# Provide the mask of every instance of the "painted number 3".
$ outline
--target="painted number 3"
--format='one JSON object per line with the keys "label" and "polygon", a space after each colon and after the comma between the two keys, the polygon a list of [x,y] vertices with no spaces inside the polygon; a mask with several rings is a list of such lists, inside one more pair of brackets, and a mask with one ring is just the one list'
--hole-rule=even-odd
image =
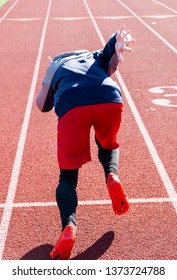
{"label": "painted number 3", "polygon": [[148,90],[149,92],[154,94],[158,94],[160,98],[153,99],[152,102],[153,103],[160,106],[173,107],[177,107],[177,86],[158,86],[160,87],[155,87],[151,88]]}

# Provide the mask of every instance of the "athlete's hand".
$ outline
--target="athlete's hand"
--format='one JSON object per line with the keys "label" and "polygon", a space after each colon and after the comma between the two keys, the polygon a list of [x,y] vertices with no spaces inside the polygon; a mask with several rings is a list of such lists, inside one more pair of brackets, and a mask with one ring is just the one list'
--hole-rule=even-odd
{"label": "athlete's hand", "polygon": [[118,57],[119,63],[123,63],[123,56],[122,56],[124,51],[127,51],[132,52],[133,50],[133,49],[129,47],[129,43],[130,44],[135,42],[135,40],[132,36],[130,31],[127,31],[125,26],[122,26],[122,27],[119,33],[117,34],[116,39],[115,49]]}

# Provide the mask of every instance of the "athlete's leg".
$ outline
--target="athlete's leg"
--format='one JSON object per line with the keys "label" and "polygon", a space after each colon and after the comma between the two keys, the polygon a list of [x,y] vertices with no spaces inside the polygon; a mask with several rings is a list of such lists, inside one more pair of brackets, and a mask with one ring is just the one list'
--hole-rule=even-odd
{"label": "athlete's leg", "polygon": [[118,170],[119,148],[119,144],[117,140],[117,137],[121,122],[122,104],[109,103],[107,104],[103,104],[94,107],[95,111],[94,112],[94,125],[96,138],[96,142],[98,146],[98,157],[103,167],[105,174],[108,192],[112,201],[112,206],[115,214],[121,215],[128,211],[129,205],[127,198],[121,183],[118,176]]}
{"label": "athlete's leg", "polygon": [[119,152],[119,148],[112,150],[107,150],[103,148],[97,139],[96,138],[96,142],[98,146],[98,157],[103,167],[105,174],[107,187],[110,197],[112,201],[112,206],[115,214],[121,215],[128,211],[129,207],[129,204],[124,190],[118,176],[118,164]]}
{"label": "athlete's leg", "polygon": [[84,106],[84,109],[81,105],[81,107],[77,107],[70,110],[59,119],[58,124],[57,151],[58,158],[58,162],[60,173],[59,183],[56,190],[56,199],[60,214],[62,226],[62,231],[56,244],[52,250],[50,254],[51,258],[56,259],[67,259],[70,257],[71,251],[75,241],[76,237],[76,232],[77,228],[76,223],[76,210],[78,202],[77,194],[76,190],[78,179],[78,171],[81,166],[85,163],[91,160],[90,149],[90,129],[92,124],[91,121],[90,106]]}
{"label": "athlete's leg", "polygon": [[107,178],[109,173],[114,173],[112,174],[118,175],[118,168],[119,152],[119,148],[111,150],[105,149],[104,149],[96,138],[95,138],[98,148],[98,156],[99,160],[103,167],[106,179],[106,183],[107,182]]}
{"label": "athlete's leg", "polygon": [[107,181],[108,174],[111,173],[118,175],[118,168],[119,152],[118,133],[120,126],[121,122],[122,108],[122,104],[110,103],[106,103],[108,104],[104,104],[96,105],[94,108],[94,122],[95,136],[96,142],[98,146],[98,157],[103,167],[105,173],[106,179]]}
{"label": "athlete's leg", "polygon": [[62,226],[62,231],[54,247],[50,253],[51,259],[58,259],[62,260],[69,259],[76,237],[76,210],[78,202],[76,190],[78,178],[78,169],[71,170],[67,170],[61,169],[60,172],[60,176],[59,183],[56,190],[56,198],[61,218]]}
{"label": "athlete's leg", "polygon": [[56,190],[56,198],[61,218],[62,225],[62,229],[63,231],[66,226],[67,225],[72,225],[76,232],[76,209],[78,202],[77,194],[76,190],[78,179],[78,169],[68,170],[60,169],[60,176],[59,183]]}

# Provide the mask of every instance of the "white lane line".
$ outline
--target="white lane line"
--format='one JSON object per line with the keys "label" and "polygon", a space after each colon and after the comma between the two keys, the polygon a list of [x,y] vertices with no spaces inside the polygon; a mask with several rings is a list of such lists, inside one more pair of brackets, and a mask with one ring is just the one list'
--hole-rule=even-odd
{"label": "white lane line", "polygon": [[52,17],[49,19],[58,20],[63,20],[67,21],[78,20],[82,20],[89,19],[89,17]]}
{"label": "white lane line", "polygon": [[[89,17],[50,17],[50,20],[57,20],[61,21],[63,20],[67,21],[78,20],[82,20],[89,19]],[[8,18],[5,20],[10,21],[33,21],[38,20],[42,20],[45,18]]]}
{"label": "white lane line", "polygon": [[0,23],[3,21],[10,12],[15,6],[19,1],[20,0],[16,0],[12,5],[0,19]]}
{"label": "white lane line", "polygon": [[[38,207],[48,207],[57,206],[56,202],[23,202],[21,203],[14,203],[11,205],[1,203],[0,206],[0,208],[11,207],[15,208],[19,208]],[[137,204],[142,203],[146,204],[147,203],[164,203],[168,202],[177,201],[177,199],[166,198],[160,197],[162,198],[139,198],[129,199],[129,202],[133,204]],[[86,200],[84,201],[80,201],[79,200],[78,205],[84,206],[93,205],[106,205],[111,204],[111,200]]]}
{"label": "white lane line", "polygon": [[[116,71],[116,76],[122,89],[134,117],[148,149],[153,160],[157,170],[163,183],[167,193],[175,209],[175,210],[177,214],[177,194],[168,174],[162,162],[154,145],[146,128],[143,122],[134,102],[129,92],[119,71]],[[92,22],[94,26],[102,44],[104,46],[106,42],[105,41],[101,32],[96,22],[86,1],[87,0],[83,0]]]}
{"label": "white lane line", "polygon": [[101,42],[103,46],[105,45],[105,41],[103,36],[98,26],[97,22],[96,22],[94,17],[88,5],[86,0],[83,0],[84,3],[88,13],[93,24],[98,35]]}
{"label": "white lane line", "polygon": [[[50,20],[68,21],[86,20],[90,19],[90,17],[50,17]],[[127,18],[134,18],[134,16],[96,16],[95,19],[113,20],[119,20]],[[7,18],[6,21],[10,21],[25,22],[37,21],[44,20],[44,18]],[[177,17],[177,15],[143,15],[142,18],[147,18],[160,19],[164,19],[168,18]]]}
{"label": "white lane line", "polygon": [[138,20],[148,29],[157,37],[167,46],[176,54],[177,54],[177,49],[172,45],[162,36],[157,32],[150,26],[139,16],[134,12],[126,5],[120,0],[115,0],[120,4],[127,10]]}
{"label": "white lane line", "polygon": [[111,19],[109,20],[115,19],[113,20],[126,19],[134,17],[132,16],[96,16],[93,18],[100,19],[109,19],[107,20]]}
{"label": "white lane line", "polygon": [[34,21],[44,20],[44,18],[7,18],[6,21],[15,21],[19,22],[19,21],[23,22]]}
{"label": "white lane line", "polygon": [[165,8],[175,13],[176,15],[177,13],[177,11],[162,3],[156,0],[152,0],[153,2],[164,7]]}
{"label": "white lane line", "polygon": [[26,139],[29,122],[31,113],[32,105],[34,97],[37,80],[42,54],[45,38],[50,12],[52,0],[49,0],[46,17],[45,20],[41,37],[37,58],[34,71],[30,90],[27,103],[25,114],[23,122],[20,136],[19,140],[16,154],[14,162],[13,167],[12,173],[7,195],[6,202],[7,207],[5,207],[2,216],[2,218],[0,226],[0,259],[2,259],[3,254],[7,235],[11,217],[15,195],[20,171],[24,148]]}
{"label": "white lane line", "polygon": [[165,19],[170,18],[177,17],[177,15],[145,15],[140,17],[145,18],[161,19]]}
{"label": "white lane line", "polygon": [[[68,21],[87,20],[90,20],[90,17],[50,17],[50,20]],[[33,21],[42,20],[45,18],[16,18],[10,17],[5,20],[7,21],[20,21],[24,22]],[[128,18],[132,18],[134,16],[98,16],[94,18],[99,19],[115,20]],[[176,16],[175,14],[174,16]]]}

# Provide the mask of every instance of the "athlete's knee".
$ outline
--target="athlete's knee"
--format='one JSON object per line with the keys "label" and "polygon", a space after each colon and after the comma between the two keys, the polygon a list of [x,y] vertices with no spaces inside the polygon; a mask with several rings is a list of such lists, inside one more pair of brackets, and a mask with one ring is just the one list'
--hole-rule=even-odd
{"label": "athlete's knee", "polygon": [[75,187],[77,186],[78,178],[78,169],[67,170],[65,169],[60,169],[60,176],[59,183],[66,182],[70,183],[74,188],[75,185]]}

